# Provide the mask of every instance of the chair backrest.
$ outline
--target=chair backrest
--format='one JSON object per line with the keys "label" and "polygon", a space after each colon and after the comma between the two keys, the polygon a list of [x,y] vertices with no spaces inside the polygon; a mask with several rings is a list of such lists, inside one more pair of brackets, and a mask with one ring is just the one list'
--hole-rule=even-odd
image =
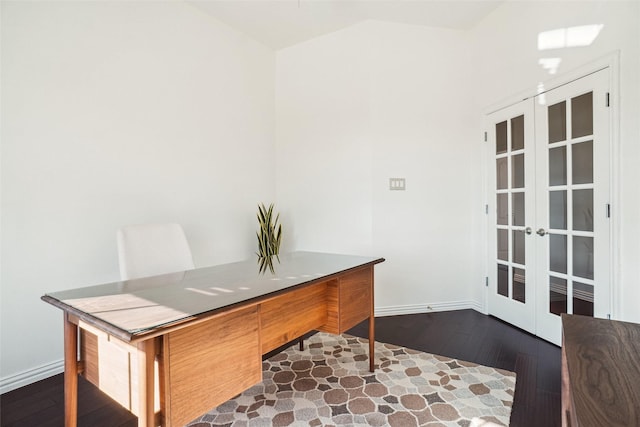
{"label": "chair backrest", "polygon": [[194,265],[190,248],[182,227],[178,224],[144,224],[125,226],[117,231],[117,241],[121,279],[126,280],[163,274],[193,269]]}

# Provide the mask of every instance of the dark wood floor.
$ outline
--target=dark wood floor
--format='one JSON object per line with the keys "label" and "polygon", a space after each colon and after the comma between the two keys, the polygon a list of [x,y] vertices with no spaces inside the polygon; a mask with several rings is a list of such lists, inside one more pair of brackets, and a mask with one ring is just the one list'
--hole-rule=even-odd
{"label": "dark wood floor", "polygon": [[[491,317],[480,314],[472,310],[461,310],[448,312],[384,317],[376,319],[376,340],[512,371],[518,374],[510,426],[560,426],[560,349],[555,346]],[[0,396],[0,423],[1,427],[28,426],[62,426],[64,418],[63,411],[63,380],[60,374]],[[79,384],[78,425],[96,427],[135,427],[138,420],[128,412],[81,378]],[[351,329],[350,334],[366,337],[368,333],[367,322]]]}
{"label": "dark wood floor", "polygon": [[[561,425],[561,351],[558,347],[493,317],[483,315],[473,310],[452,311],[426,314],[395,316],[376,319],[376,340],[407,347],[430,353],[443,355],[497,368],[509,370],[517,374],[516,387],[510,425],[514,427],[552,427]],[[349,332],[355,335],[367,337],[366,324],[361,324]]]}

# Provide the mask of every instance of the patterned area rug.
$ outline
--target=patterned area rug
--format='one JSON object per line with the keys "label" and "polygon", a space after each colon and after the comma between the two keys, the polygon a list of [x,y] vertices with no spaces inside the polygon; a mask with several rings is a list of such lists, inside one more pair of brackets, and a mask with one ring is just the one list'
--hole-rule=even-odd
{"label": "patterned area rug", "polygon": [[190,423],[190,427],[234,426],[398,426],[483,426],[508,425],[515,388],[515,373],[400,347],[376,342],[376,371],[372,374],[368,369],[368,343],[365,339],[344,335],[318,333],[305,341],[305,351],[300,352],[296,344],[263,363],[263,381]]}

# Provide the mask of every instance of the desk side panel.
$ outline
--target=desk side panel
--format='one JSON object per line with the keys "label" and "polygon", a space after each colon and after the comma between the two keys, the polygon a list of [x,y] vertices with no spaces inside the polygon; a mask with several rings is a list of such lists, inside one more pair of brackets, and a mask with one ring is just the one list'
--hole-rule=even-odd
{"label": "desk side panel", "polygon": [[354,271],[341,277],[339,281],[339,293],[340,321],[339,333],[342,333],[370,317],[372,304],[373,292],[373,265],[365,268]]}
{"label": "desk side panel", "polygon": [[[96,335],[86,330],[79,328],[80,356],[80,360],[83,364],[83,370],[81,373],[87,380],[98,387],[99,387],[100,376],[99,371],[99,341]],[[123,406],[127,407],[128,403],[124,405]]]}
{"label": "desk side panel", "polygon": [[[138,400],[138,377],[137,348],[127,343],[85,324],[81,324],[80,331],[80,359],[83,363],[84,368],[82,375],[89,381],[125,408],[137,416],[139,407]],[[158,361],[154,362],[155,382],[154,406],[156,411],[160,410],[159,382],[159,368]]]}
{"label": "desk side panel", "polygon": [[163,341],[163,355],[164,356],[166,417],[170,426],[182,426],[262,380],[262,366],[258,330],[258,310],[256,305],[229,313],[220,315],[199,324],[169,333]]}
{"label": "desk side panel", "polygon": [[327,322],[317,329],[321,331],[334,334],[338,334],[342,333],[370,317],[372,311],[373,301],[373,266],[368,266],[342,275],[338,278],[327,282]]}

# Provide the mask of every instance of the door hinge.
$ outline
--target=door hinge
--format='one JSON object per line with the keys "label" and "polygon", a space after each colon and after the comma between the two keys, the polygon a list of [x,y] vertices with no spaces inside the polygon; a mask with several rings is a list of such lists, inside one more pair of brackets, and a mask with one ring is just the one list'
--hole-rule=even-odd
{"label": "door hinge", "polygon": [[609,107],[610,105],[610,94],[608,91],[606,94],[606,107]]}
{"label": "door hinge", "polygon": [[489,215],[488,214],[489,210],[488,204],[485,204],[485,214]]}
{"label": "door hinge", "polygon": [[485,286],[488,287],[489,285],[489,280],[487,275],[485,278]]}
{"label": "door hinge", "polygon": [[485,130],[484,135],[484,141],[487,142],[487,133]]}
{"label": "door hinge", "polygon": [[606,204],[606,217],[609,218],[610,218],[611,211],[610,206],[610,204]]}

